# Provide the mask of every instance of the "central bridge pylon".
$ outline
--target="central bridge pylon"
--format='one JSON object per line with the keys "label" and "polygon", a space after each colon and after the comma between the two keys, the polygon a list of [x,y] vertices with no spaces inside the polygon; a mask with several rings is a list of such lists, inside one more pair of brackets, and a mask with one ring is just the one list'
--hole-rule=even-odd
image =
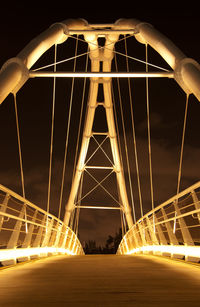
{"label": "central bridge pylon", "polygon": [[[113,160],[112,170],[116,173],[116,177],[119,194],[121,208],[125,215],[129,230],[133,225],[132,210],[130,206],[127,194],[125,181],[122,164],[120,157],[117,135],[115,124],[113,104],[112,93],[112,77],[101,77],[91,77],[90,80],[89,96],[82,141],[79,157],[74,177],[72,181],[71,191],[66,206],[64,221],[68,226],[72,212],[75,208],[75,201],[83,173],[87,166],[86,162],[86,158],[91,138],[94,134],[103,135],[109,138],[110,142]],[[113,30],[109,31],[105,30],[105,26],[96,26],[96,28],[88,32],[84,33],[85,40],[88,44],[90,53],[89,54],[91,62],[91,72],[99,73],[101,66],[104,73],[111,72],[111,67],[113,56],[113,51],[115,44],[118,40],[119,34]],[[93,131],[93,124],[96,110],[99,106],[103,106],[105,111],[108,130],[107,133],[99,131]],[[103,88],[103,93],[104,101],[100,102],[97,100],[101,85]],[[98,38],[103,36],[105,39],[105,44],[103,47],[99,45]],[[107,166],[101,166],[101,169],[107,169]],[[91,168],[98,168],[98,165]]]}

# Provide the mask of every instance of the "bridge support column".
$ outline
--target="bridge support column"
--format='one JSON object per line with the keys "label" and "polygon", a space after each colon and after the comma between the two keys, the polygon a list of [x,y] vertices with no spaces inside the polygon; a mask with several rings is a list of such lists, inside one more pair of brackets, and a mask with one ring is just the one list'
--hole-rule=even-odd
{"label": "bridge support column", "polygon": [[[70,193],[67,204],[64,219],[64,224],[69,225],[70,218],[71,214],[75,207],[75,201],[80,183],[81,177],[85,167],[85,163],[91,136],[92,136],[92,130],[96,108],[98,106],[97,97],[100,84],[103,84],[104,102],[102,103],[105,108],[108,130],[108,134],[110,141],[117,181],[121,202],[121,207],[125,215],[129,229],[133,226],[133,222],[131,209],[128,198],[126,188],[123,170],[122,168],[119,151],[114,116],[111,86],[112,79],[109,77],[99,78],[101,77],[92,77],[90,80],[90,86],[88,104],[81,148],[75,174],[73,179]],[[85,39],[88,43],[90,49],[91,69],[92,72],[100,72],[100,61],[102,61],[103,72],[111,72],[111,64],[113,57],[113,50],[115,43],[118,39],[118,35],[107,34],[105,38],[105,48],[103,49],[98,46],[98,38],[97,34],[85,34]]]}

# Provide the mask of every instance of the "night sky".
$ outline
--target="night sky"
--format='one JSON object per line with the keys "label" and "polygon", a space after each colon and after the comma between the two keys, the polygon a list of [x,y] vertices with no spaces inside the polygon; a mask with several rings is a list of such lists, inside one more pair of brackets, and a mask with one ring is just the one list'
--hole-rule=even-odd
{"label": "night sky", "polygon": [[[113,23],[120,18],[134,18],[150,23],[175,43],[185,55],[200,62],[199,53],[200,49],[199,22],[195,12],[188,9],[176,11],[169,8],[146,6],[146,9],[115,6],[112,11],[101,7],[92,10],[87,7],[79,6],[78,10],[73,7],[50,5],[44,9],[39,9],[36,5],[31,11],[23,4],[14,4],[11,9],[4,5],[0,22],[0,67],[8,59],[15,56],[34,38],[54,23],[70,18],[84,18],[90,23]],[[151,136],[154,193],[155,207],[176,193],[181,141],[186,95],[173,80],[162,79],[149,81],[150,92]],[[46,209],[47,197],[52,96],[52,80],[30,79],[17,94],[25,184],[26,198],[41,207]],[[1,154],[0,171],[0,183],[22,195],[21,187],[13,97],[10,94],[0,107]],[[71,80],[57,80],[54,144],[50,209],[53,214],[57,215],[63,160],[71,86]],[[145,80],[131,81],[134,106],[134,113],[144,209],[147,213],[151,208],[150,188],[148,167],[146,102],[145,97]],[[200,145],[198,132],[199,124],[200,104],[192,94],[189,100],[188,119],[186,129],[181,186],[181,190],[198,181],[200,172]],[[89,239],[95,240],[102,245],[109,234],[114,235],[120,226],[120,217],[118,211],[86,210],[80,213],[79,235],[82,242]],[[76,80],[74,91],[74,102],[72,112],[72,124],[70,130],[69,149],[67,159],[63,208],[69,194],[77,134],[78,119],[76,114],[80,114],[81,96],[80,90],[83,86],[83,80]],[[123,104],[125,113],[127,138],[131,167],[131,171],[137,219],[140,217],[139,204],[131,129],[128,114],[130,114],[126,79],[119,83],[123,92]],[[75,44],[75,40],[71,39],[58,47],[58,60],[73,56]],[[145,48],[133,39],[127,40],[130,55],[145,60]],[[98,203],[109,205],[116,205],[99,189],[82,204],[94,204],[94,197],[98,196]],[[170,69],[157,53],[149,48],[149,62]],[[35,64],[34,68],[53,62],[53,50],[51,50]],[[99,129],[104,120],[104,115],[100,109],[95,124],[95,129]],[[83,187],[84,193],[95,184],[85,175],[87,183]],[[130,68],[138,70],[145,69],[144,65],[130,62]],[[103,157],[99,152],[94,163],[104,163]],[[87,46],[83,43],[79,43],[79,53],[85,52]],[[81,58],[77,63],[79,70],[84,70],[84,62]],[[124,147],[120,116],[119,125],[122,149]],[[63,70],[69,70],[73,68],[73,62],[64,65]],[[124,52],[124,43],[117,45],[118,50]],[[116,195],[114,179],[112,185],[112,194]],[[109,153],[109,143],[105,142],[104,149]],[[125,59],[118,57],[119,67]],[[126,162],[124,162],[125,174],[127,179]],[[117,113],[120,107],[116,102]],[[100,181],[102,175],[96,175]],[[116,93],[115,101],[119,100]],[[96,144],[91,142],[91,148]]]}

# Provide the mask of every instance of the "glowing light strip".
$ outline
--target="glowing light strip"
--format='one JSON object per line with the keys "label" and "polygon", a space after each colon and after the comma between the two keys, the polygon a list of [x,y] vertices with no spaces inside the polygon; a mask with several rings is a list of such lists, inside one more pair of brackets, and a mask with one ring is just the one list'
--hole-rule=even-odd
{"label": "glowing light strip", "polygon": [[30,78],[39,77],[54,77],[77,78],[93,77],[96,78],[102,77],[117,78],[141,78],[152,77],[159,78],[161,77],[174,78],[174,73],[172,72],[122,72],[118,73],[114,72],[67,72],[55,72],[35,71],[29,71],[29,76]]}
{"label": "glowing light strip", "polygon": [[149,246],[144,246],[133,249],[126,253],[127,254],[134,254],[140,252],[151,252],[168,253],[172,255],[176,254],[177,255],[182,255],[186,257],[192,257],[199,258],[200,260],[200,246],[196,246],[170,245],[147,245]]}
{"label": "glowing light strip", "polygon": [[9,249],[4,249],[0,250],[0,262],[8,260],[18,259],[33,256],[38,256],[50,253],[54,254],[58,254],[58,253],[70,255],[75,255],[75,253],[74,253],[68,249],[63,248],[49,247],[40,247],[38,248],[27,248]]}

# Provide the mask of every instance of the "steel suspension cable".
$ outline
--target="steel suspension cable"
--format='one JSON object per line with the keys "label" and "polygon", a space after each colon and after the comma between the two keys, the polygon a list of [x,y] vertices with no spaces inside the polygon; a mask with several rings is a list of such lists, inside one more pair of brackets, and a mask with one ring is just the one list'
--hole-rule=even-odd
{"label": "steel suspension cable", "polygon": [[[80,137],[81,127],[82,120],[83,114],[83,109],[85,96],[86,86],[86,80],[88,79],[84,78],[83,92],[81,106],[80,116],[78,132],[76,147],[76,149],[74,161],[73,175],[72,178],[73,180],[74,176],[77,162],[78,149]],[[86,62],[85,67],[85,72],[87,72],[88,66],[88,55],[90,54],[87,54]],[[88,45],[88,49],[89,51],[89,47]]]}
{"label": "steel suspension cable", "polygon": [[[141,190],[140,178],[139,167],[137,150],[136,135],[135,130],[135,126],[133,112],[133,104],[132,93],[131,89],[130,78],[128,78],[128,83],[129,93],[130,101],[129,99],[130,104],[131,116],[132,132],[134,147],[135,159],[137,178],[138,186],[139,202],[140,206],[141,218],[143,215],[143,206]],[[126,39],[124,40],[125,44],[125,51],[126,55],[128,55],[127,46],[127,41]],[[128,57],[126,57],[126,60],[127,72],[129,72],[129,66]]]}
{"label": "steel suspension cable", "polygon": [[[100,144],[95,138],[93,138],[96,142],[98,146],[90,156],[85,163],[86,166],[87,164],[92,158],[101,147],[106,140],[107,140],[108,136],[106,136]],[[112,160],[111,163],[112,165]]]}
{"label": "steel suspension cable", "polygon": [[[186,98],[185,112],[184,117],[183,130],[182,135],[181,148],[179,164],[178,174],[177,185],[177,195],[180,191],[180,185],[182,170],[183,154],[185,138],[185,134],[187,118],[188,108],[189,96],[187,93]],[[175,209],[175,216],[173,228],[173,233],[177,232],[176,231],[177,219],[177,212]],[[175,203],[179,202],[178,201],[178,199],[177,199]]]}
{"label": "steel suspension cable", "polygon": [[[22,195],[24,199],[25,197],[25,192],[24,175],[23,166],[22,155],[21,146],[20,133],[19,126],[18,111],[17,106],[16,93],[14,93],[14,105],[15,109],[16,125],[17,131],[18,149],[19,156],[20,168],[21,179],[22,191]],[[25,220],[27,219],[26,208],[26,204],[24,204],[25,206]],[[28,227],[26,222],[25,224],[26,234],[28,231]]]}
{"label": "steel suspension cable", "polygon": [[[98,145],[98,149],[100,149],[111,164],[114,168],[114,165],[112,161],[109,157],[105,151],[102,147],[102,145],[98,142],[94,136],[93,134],[93,138],[97,145]],[[107,136],[106,139],[108,138]]]}
{"label": "steel suspension cable", "polygon": [[[49,171],[48,187],[47,204],[47,211],[49,214],[50,204],[50,199],[51,185],[52,169],[52,165],[53,147],[54,127],[55,108],[55,103],[56,85],[56,77],[54,77],[53,82],[53,86],[52,111],[51,127],[51,131],[50,148],[50,154]],[[56,63],[57,55],[57,45],[55,45],[54,56],[54,63]],[[54,72],[56,72],[56,64],[54,64]]]}
{"label": "steel suspension cable", "polygon": [[177,195],[180,191],[180,185],[182,170],[183,154],[185,138],[185,133],[187,120],[188,108],[189,96],[187,93],[186,98],[185,112],[184,117],[183,130],[182,134],[181,149],[180,155],[179,168],[178,172],[177,189]]}
{"label": "steel suspension cable", "polygon": [[[57,60],[56,65],[64,63],[86,55],[89,55],[90,51],[88,49],[88,51],[78,55],[58,61]],[[33,69],[34,72],[39,70],[54,66],[55,64],[56,63],[50,63],[52,64],[48,64],[44,66],[38,67],[40,68]],[[86,41],[85,40],[78,37],[79,36],[75,37],[71,35],[68,36],[79,41],[86,43]],[[97,46],[97,51],[98,50],[102,49],[106,49],[106,47],[104,46],[98,47],[97,44],[91,42],[92,45]],[[108,46],[113,44],[112,41],[111,43],[106,46]],[[124,38],[120,39],[123,40],[123,39]],[[131,34],[130,37],[132,36]],[[118,42],[120,41],[119,39]]]}
{"label": "steel suspension cable", "polygon": [[[84,56],[89,54],[89,51],[88,51],[81,54],[68,58],[61,60],[55,63],[57,64],[57,65],[74,59],[80,57]],[[127,57],[132,60],[145,64],[146,64],[146,62],[140,59],[133,57],[129,55],[126,55],[118,51],[114,50],[114,53],[122,56]],[[160,69],[164,71],[169,72],[169,70],[157,65],[151,64],[153,63],[148,62],[148,65],[153,67],[156,68]],[[43,69],[54,66],[54,63],[52,63],[35,69],[33,69],[33,71],[37,71]],[[71,38],[76,39],[85,43],[85,41],[86,40],[82,39],[72,36],[70,36]],[[105,49],[111,44],[113,44],[112,41],[111,43],[107,45],[107,47],[103,46],[99,47],[96,48],[98,49]],[[91,42],[89,43],[96,46],[96,44]],[[134,35],[130,35],[127,37],[134,37]],[[119,42],[125,38],[121,38],[123,39],[119,39],[118,42]]]}
{"label": "steel suspension cable", "polygon": [[[78,201],[81,201],[90,194],[98,187],[100,186],[115,202],[119,204],[120,208],[121,206],[121,205],[117,199],[101,184],[115,171],[113,169],[112,171],[108,173],[108,175],[103,178],[100,182],[86,169],[85,168],[85,172],[87,172],[87,173],[97,184],[88,192]],[[77,205],[77,203],[74,204]]]}
{"label": "steel suspension cable", "polygon": [[[124,54],[121,52],[114,50],[113,52],[116,54],[118,54],[125,57],[133,60],[144,64],[146,65],[146,62],[140,59],[130,56],[126,54]],[[160,66],[153,64],[149,62],[148,61],[148,65],[152,67],[157,68],[164,71],[169,72],[169,70]],[[133,36],[135,39],[135,35],[133,34],[125,36],[120,39],[118,39],[117,43],[118,43],[128,38],[132,38]],[[109,49],[107,48],[108,46],[113,44],[112,41],[109,45],[108,43],[106,48],[105,46],[97,47],[97,49]],[[80,41],[85,42],[85,40],[80,38],[78,38]],[[70,35],[68,35],[70,36],[68,37],[75,38],[74,36]],[[92,45],[96,46],[96,44],[91,42]],[[85,55],[84,53],[83,55]]]}
{"label": "steel suspension cable", "polygon": [[[61,186],[60,198],[59,205],[59,209],[58,218],[60,218],[61,212],[62,203],[63,197],[64,180],[65,178],[66,162],[68,147],[69,137],[69,133],[71,120],[71,116],[72,106],[74,90],[74,83],[75,79],[73,76],[72,81],[71,94],[70,99],[70,103],[68,119],[67,130],[65,146],[64,160],[63,167],[62,177]],[[78,40],[76,40],[75,53],[75,57],[77,54],[78,44]],[[76,56],[74,62],[73,72],[75,72],[76,68]]]}
{"label": "steel suspension cable", "polygon": [[[72,179],[73,180],[75,173],[76,165],[77,161],[78,149],[80,137],[81,130],[81,126],[83,113],[83,108],[84,104],[86,87],[86,83],[87,79],[85,77],[84,79],[83,91],[82,98],[81,107],[79,123],[78,134],[77,138],[75,156],[74,161],[74,165]],[[76,235],[78,232],[79,220],[80,212],[80,208],[76,208],[75,210],[74,208],[72,219],[72,225],[75,218],[75,231]],[[81,183],[79,195],[79,204],[81,204],[82,191],[83,183],[83,179],[84,173],[83,171],[81,179]],[[86,61],[85,68],[85,72],[87,72],[88,67],[89,49],[89,45],[88,47]],[[77,44],[79,39],[77,35]]]}
{"label": "steel suspension cable", "polygon": [[[154,208],[154,198],[153,183],[152,166],[152,162],[151,145],[151,141],[150,116],[149,98],[149,81],[147,76],[146,79],[146,99],[147,117],[148,143],[149,162],[150,182],[151,200],[152,211]],[[146,43],[145,48],[146,66],[146,72],[148,72],[148,46]]]}
{"label": "steel suspension cable", "polygon": [[25,198],[25,190],[24,177],[23,166],[22,157],[21,144],[20,135],[19,126],[18,113],[16,97],[16,94],[14,94],[14,102],[15,110],[16,124],[17,132],[18,148],[19,157],[20,167],[21,178],[22,192],[23,198]]}
{"label": "steel suspension cable", "polygon": [[[117,78],[118,91],[119,95],[119,100],[120,108],[122,123],[123,134],[125,147],[125,151],[127,164],[128,173],[129,183],[131,198],[132,206],[134,221],[136,223],[135,207],[134,202],[133,192],[132,185],[132,181],[130,171],[130,166],[128,154],[128,150],[126,134],[125,127],[123,111],[122,102],[121,91],[120,87],[119,78]],[[118,68],[116,56],[115,57],[115,64],[116,70],[118,73]]]}

